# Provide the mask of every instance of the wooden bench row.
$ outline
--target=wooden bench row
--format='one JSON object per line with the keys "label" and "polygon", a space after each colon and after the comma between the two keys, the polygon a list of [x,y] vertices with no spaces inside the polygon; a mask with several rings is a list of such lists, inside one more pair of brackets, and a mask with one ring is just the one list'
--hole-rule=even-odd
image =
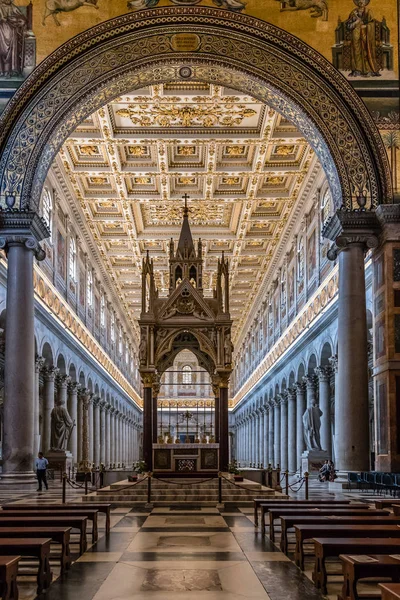
{"label": "wooden bench row", "polygon": [[61,505],[43,504],[39,505],[27,504],[9,504],[3,506],[0,516],[0,597],[4,600],[18,600],[18,590],[16,579],[20,557],[38,559],[37,578],[37,590],[38,594],[49,587],[52,580],[52,575],[50,567],[50,546],[53,541],[60,545],[61,549],[59,557],[62,573],[71,566],[70,541],[71,529],[77,530],[79,534],[79,553],[83,554],[87,548],[87,520],[92,521],[92,541],[96,542],[98,538],[98,524],[97,517],[99,512],[106,513],[106,533],[110,533],[111,504],[83,504]]}

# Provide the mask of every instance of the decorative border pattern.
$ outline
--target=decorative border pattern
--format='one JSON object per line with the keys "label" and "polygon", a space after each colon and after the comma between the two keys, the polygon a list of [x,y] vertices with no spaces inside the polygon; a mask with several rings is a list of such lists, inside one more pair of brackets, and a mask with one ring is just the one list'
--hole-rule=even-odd
{"label": "decorative border pattern", "polygon": [[[368,210],[391,200],[390,173],[387,156],[378,131],[367,109],[351,86],[329,62],[307,45],[288,33],[270,24],[242,14],[203,7],[170,7],[132,13],[113,19],[88,30],[62,46],[40,64],[20,88],[8,105],[1,119],[0,202],[3,206],[7,195],[15,198],[16,206],[37,208],[46,173],[62,142],[81,120],[112,98],[147,84],[184,77],[182,66],[196,71],[193,76],[200,77],[203,68],[203,77],[220,84],[221,71],[229,70],[233,84],[246,85],[245,90],[261,100],[267,101],[277,110],[296,122],[315,149],[327,174],[337,207],[343,205],[350,210],[358,208],[354,197],[362,191],[366,193]],[[196,52],[175,52],[170,38],[176,33],[194,33],[200,40]]]}
{"label": "decorative border pattern", "polygon": [[281,356],[293,343],[313,322],[329,305],[337,296],[339,288],[339,281],[338,266],[336,265],[327,279],[301,311],[283,334],[274,345],[261,362],[255,369],[250,377],[234,396],[232,400],[233,407],[237,405],[261,379],[277,362]]}
{"label": "decorative border pattern", "polygon": [[108,356],[100,345],[62,297],[46,280],[43,276],[39,268],[35,265],[34,270],[34,290],[36,295],[67,328],[69,332],[77,338],[85,348],[127,394],[137,407],[143,408],[143,403],[142,399],[118,368]]}

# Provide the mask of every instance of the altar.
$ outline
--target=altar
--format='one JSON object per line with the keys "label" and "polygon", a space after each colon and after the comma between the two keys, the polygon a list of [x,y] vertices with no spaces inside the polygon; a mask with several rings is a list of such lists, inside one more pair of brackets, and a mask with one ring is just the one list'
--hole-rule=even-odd
{"label": "altar", "polygon": [[219,464],[219,443],[163,444],[153,444],[153,465],[154,471],[160,472],[187,473],[218,472]]}

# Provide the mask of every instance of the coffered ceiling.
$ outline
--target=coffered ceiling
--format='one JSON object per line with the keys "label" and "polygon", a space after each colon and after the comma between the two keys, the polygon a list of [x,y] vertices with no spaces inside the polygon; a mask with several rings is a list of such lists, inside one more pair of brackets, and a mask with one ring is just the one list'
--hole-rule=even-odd
{"label": "coffered ceiling", "polygon": [[293,125],[267,106],[252,98],[228,89],[202,83],[180,83],[155,86],[118,98],[92,115],[80,125],[63,146],[57,159],[58,169],[85,215],[87,224],[126,311],[135,327],[140,310],[141,294],[141,260],[147,249],[154,260],[160,294],[168,294],[168,239],[178,237],[182,218],[183,194],[189,194],[190,221],[194,238],[202,237],[205,257],[204,286],[206,295],[211,295],[215,282],[217,260],[223,250],[229,258],[231,273],[231,309],[237,337],[255,300],[257,292],[280,245],[283,233],[317,160],[312,149]]}

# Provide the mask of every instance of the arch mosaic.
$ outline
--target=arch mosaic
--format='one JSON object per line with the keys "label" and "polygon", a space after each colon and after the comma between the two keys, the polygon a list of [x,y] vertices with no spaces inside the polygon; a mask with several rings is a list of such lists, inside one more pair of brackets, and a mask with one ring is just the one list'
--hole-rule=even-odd
{"label": "arch mosaic", "polygon": [[8,105],[0,121],[0,206],[12,208],[37,208],[46,174],[62,142],[86,116],[119,95],[150,84],[188,78],[215,83],[243,91],[266,103],[295,123],[316,151],[327,175],[336,207],[344,205],[347,209],[372,208],[391,199],[390,176],[387,158],[383,143],[368,111],[351,86],[330,63],[310,47],[290,34],[270,24],[245,15],[204,7],[169,7],[135,12],[108,21],[88,30],[65,44],[44,60],[19,89]]}

